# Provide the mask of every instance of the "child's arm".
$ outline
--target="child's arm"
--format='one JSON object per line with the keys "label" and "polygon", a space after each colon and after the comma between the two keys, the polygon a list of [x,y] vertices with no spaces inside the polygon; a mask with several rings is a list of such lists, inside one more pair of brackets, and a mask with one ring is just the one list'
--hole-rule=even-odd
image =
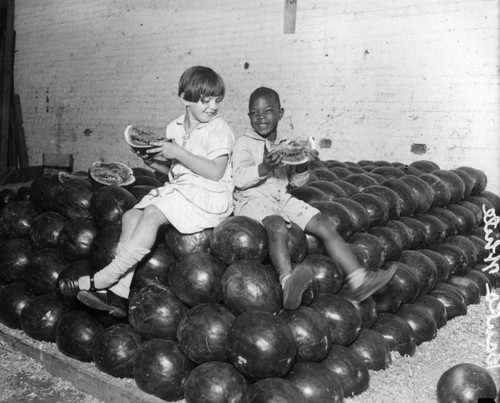
{"label": "child's arm", "polygon": [[162,144],[161,147],[151,149],[146,152],[149,154],[154,154],[161,153],[165,158],[178,161],[197,174],[206,178],[216,181],[220,180],[223,176],[230,158],[227,154],[219,156],[213,159],[208,159],[191,153],[174,142],[167,142],[169,143]]}
{"label": "child's arm", "polygon": [[170,161],[163,161],[155,160],[154,155],[148,154],[144,154],[136,151],[136,155],[141,158],[146,165],[159,172],[166,175],[169,173],[170,165]]}
{"label": "child's arm", "polygon": [[249,148],[245,143],[244,137],[241,141],[237,141],[235,147],[233,155],[233,180],[236,187],[240,189],[246,189],[255,186],[265,179],[272,169],[279,166],[281,162],[281,157],[274,153],[269,153],[265,151],[262,157],[262,161],[256,160]]}
{"label": "child's arm", "polygon": [[163,174],[168,175],[170,169],[170,165],[168,162],[162,161],[158,161],[153,159],[153,161],[151,163],[147,164],[149,166],[156,171],[157,171]]}
{"label": "child's arm", "polygon": [[289,178],[290,186],[295,187],[299,187],[305,185],[309,179],[308,163],[290,167],[289,174]]}
{"label": "child's arm", "polygon": [[[297,187],[304,186],[308,182],[309,178],[309,162],[294,166],[292,166],[289,172],[290,176],[289,179],[291,187]],[[311,150],[311,155],[310,160],[318,160],[319,154],[316,150]]]}

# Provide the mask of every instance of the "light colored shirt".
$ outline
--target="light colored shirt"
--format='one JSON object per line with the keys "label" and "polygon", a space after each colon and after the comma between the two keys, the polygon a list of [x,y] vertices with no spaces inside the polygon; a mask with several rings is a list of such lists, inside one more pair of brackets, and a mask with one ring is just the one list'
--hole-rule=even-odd
{"label": "light colored shirt", "polygon": [[184,127],[184,114],[167,125],[166,132],[166,138],[174,140],[179,145],[191,153],[212,160],[223,155],[228,155],[229,159],[226,169],[221,179],[217,181],[209,179],[197,174],[177,161],[173,161],[169,173],[169,178],[171,182],[183,182],[187,181],[209,189],[214,191],[222,185],[225,191],[232,192],[234,188],[232,177],[231,162],[231,158],[234,145],[234,136],[230,127],[222,118],[217,115],[207,123],[200,123],[188,136]]}
{"label": "light colored shirt", "polygon": [[226,169],[222,178],[217,181],[206,178],[194,172],[179,162],[173,159],[169,174],[169,181],[163,186],[153,190],[138,203],[135,208],[143,209],[150,205],[156,206],[166,217],[169,222],[181,233],[188,234],[199,232],[207,228],[213,228],[233,212],[233,193],[234,187],[232,177],[231,157],[234,143],[234,136],[232,131],[224,120],[217,116],[208,122],[200,125],[188,135],[184,128],[184,115],[168,124],[166,131],[166,137],[172,140],[193,154],[209,159],[213,159],[223,155],[228,155],[229,159]]}
{"label": "light colored shirt", "polygon": [[[258,171],[258,167],[263,161],[266,140],[253,130],[248,129],[236,142],[233,155],[233,177],[235,188],[235,199],[237,200],[243,197],[270,197],[279,200],[282,196],[288,192],[288,186],[302,186],[307,182],[309,175],[308,171],[301,173],[295,173],[295,166],[286,165],[273,169],[266,177],[259,177]],[[285,138],[280,136],[278,132],[276,143],[281,141]]]}

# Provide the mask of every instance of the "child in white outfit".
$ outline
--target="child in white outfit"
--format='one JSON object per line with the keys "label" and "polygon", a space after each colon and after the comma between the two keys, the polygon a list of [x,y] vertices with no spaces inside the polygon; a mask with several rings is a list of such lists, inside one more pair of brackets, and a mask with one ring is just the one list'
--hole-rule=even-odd
{"label": "child in white outfit", "polygon": [[126,317],[126,305],[136,264],[146,256],[155,242],[160,226],[170,223],[181,233],[190,234],[214,227],[233,212],[232,194],[234,187],[232,182],[231,159],[234,143],[234,135],[227,123],[218,116],[219,105],[225,94],[224,84],[220,76],[211,69],[203,66],[194,66],[185,71],[180,79],[178,94],[185,107],[185,113],[167,126],[166,135],[169,142],[153,143],[155,147],[143,154],[137,153],[150,167],[169,176],[169,181],[164,186],[152,191],[122,217],[122,229],[115,257],[111,263],[91,277],[69,278],[60,281],[59,288],[64,295],[76,295],[81,302],[95,309],[105,310],[115,316]]}

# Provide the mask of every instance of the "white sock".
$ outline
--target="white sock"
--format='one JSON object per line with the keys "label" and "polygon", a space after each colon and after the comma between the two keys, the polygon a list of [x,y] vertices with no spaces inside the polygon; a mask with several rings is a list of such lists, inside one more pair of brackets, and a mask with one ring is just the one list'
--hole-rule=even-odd
{"label": "white sock", "polygon": [[[83,276],[78,279],[79,287],[80,290],[90,290],[90,276]],[[120,253],[124,243],[120,242],[117,245],[116,252],[115,250],[115,255],[117,255]]]}
{"label": "white sock", "polygon": [[367,270],[363,268],[359,268],[354,271],[347,276],[347,282],[353,286],[354,287],[359,287],[364,281],[367,275]]}
{"label": "white sock", "polygon": [[280,278],[280,280],[279,280],[282,287],[283,288],[288,280],[291,274],[292,273],[289,273]]}
{"label": "white sock", "polygon": [[117,283],[120,278],[132,267],[143,259],[151,250],[137,246],[130,242],[119,243],[117,247],[117,252],[112,262],[94,275],[94,280],[95,288],[98,289],[108,288]]}
{"label": "white sock", "polygon": [[90,288],[90,276],[83,276],[78,279],[79,287],[80,290],[89,290]]}

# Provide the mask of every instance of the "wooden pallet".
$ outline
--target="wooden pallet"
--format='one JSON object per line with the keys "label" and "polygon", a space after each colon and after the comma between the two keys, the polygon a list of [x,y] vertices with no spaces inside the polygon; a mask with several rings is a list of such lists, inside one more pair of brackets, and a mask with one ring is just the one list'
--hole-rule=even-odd
{"label": "wooden pallet", "polygon": [[45,171],[44,166],[34,166],[21,169],[16,169],[12,167],[0,168],[0,186],[7,184],[12,184],[30,182],[35,179],[39,177],[44,175]]}
{"label": "wooden pallet", "polygon": [[[164,403],[165,401],[142,391],[137,387],[134,380],[115,378],[98,370],[93,364],[84,363],[66,356],[54,348],[55,343],[39,342],[28,338],[23,332],[7,328],[0,324],[0,340],[6,343],[12,349],[34,359],[42,364],[47,371],[51,374],[69,381],[79,390],[107,403]],[[41,344],[50,348],[41,349],[37,346]]]}

